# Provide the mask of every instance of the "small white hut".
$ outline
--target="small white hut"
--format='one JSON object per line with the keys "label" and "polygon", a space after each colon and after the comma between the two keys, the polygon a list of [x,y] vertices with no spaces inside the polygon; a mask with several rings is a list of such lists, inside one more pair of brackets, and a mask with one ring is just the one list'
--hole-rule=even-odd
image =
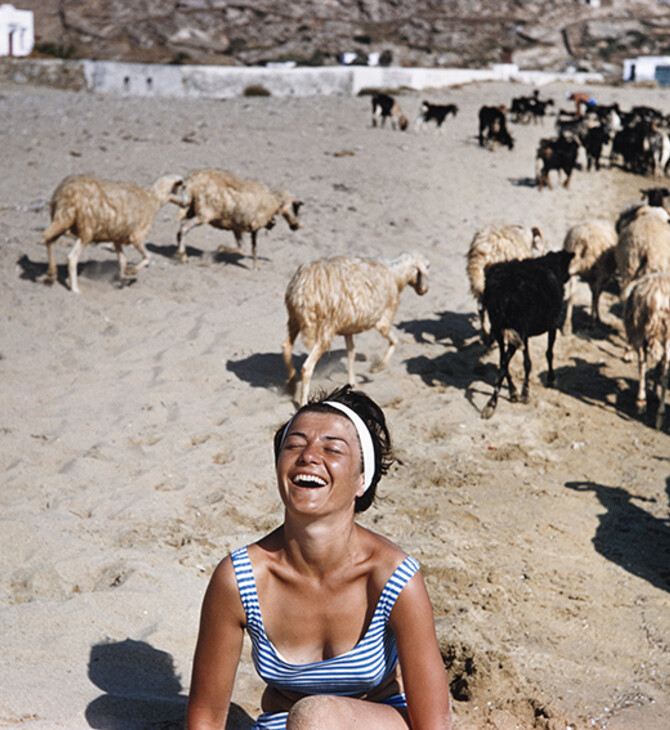
{"label": "small white hut", "polygon": [[0,56],[28,56],[32,50],[34,45],[34,19],[32,11],[16,9],[12,4],[0,4]]}
{"label": "small white hut", "polygon": [[623,81],[655,81],[664,86],[670,85],[670,56],[639,56],[634,59],[625,59],[623,63]]}

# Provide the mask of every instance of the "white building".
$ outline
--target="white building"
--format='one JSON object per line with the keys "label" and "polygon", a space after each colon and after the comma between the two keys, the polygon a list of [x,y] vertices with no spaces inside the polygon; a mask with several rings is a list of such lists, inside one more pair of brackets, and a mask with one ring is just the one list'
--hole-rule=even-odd
{"label": "white building", "polygon": [[26,56],[30,54],[34,45],[34,20],[32,11],[18,10],[11,4],[0,4],[0,56]]}
{"label": "white building", "polygon": [[670,56],[639,56],[635,59],[628,59],[624,60],[623,69],[623,81],[655,81],[662,85],[670,85]]}

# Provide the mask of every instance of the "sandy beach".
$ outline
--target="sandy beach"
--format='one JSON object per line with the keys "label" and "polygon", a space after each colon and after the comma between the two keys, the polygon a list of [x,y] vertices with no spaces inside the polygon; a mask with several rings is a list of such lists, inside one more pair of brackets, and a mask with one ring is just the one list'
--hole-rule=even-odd
{"label": "sandy beach", "polygon": [[[369,97],[245,98],[223,101],[108,97],[27,86],[1,85],[0,270],[0,509],[0,726],[45,729],[182,727],[201,600],[210,574],[228,551],[258,538],[281,521],[270,446],[274,430],[294,409],[280,350],[287,329],[283,297],[290,276],[301,263],[337,253],[389,258],[417,249],[431,261],[430,291],[423,297],[404,291],[395,321],[401,342],[386,372],[369,372],[386,347],[377,331],[356,336],[358,383],[386,410],[399,458],[361,523],[393,539],[419,560],[432,598],[440,642],[452,685],[457,730],[667,730],[670,710],[670,415],[656,432],[651,414],[636,414],[637,366],[622,360],[625,344],[618,291],[613,286],[601,298],[602,327],[588,328],[589,289],[579,284],[573,336],[559,336],[555,347],[556,387],[546,388],[545,335],[532,339],[531,403],[510,403],[505,390],[491,421],[479,418],[496,377],[498,353],[482,346],[463,258],[476,230],[494,222],[540,226],[550,249],[559,249],[569,226],[591,217],[614,221],[622,207],[659,182],[614,168],[575,172],[569,189],[537,190],[534,160],[538,139],[554,134],[553,116],[542,125],[510,125],[516,148],[490,152],[477,145],[477,110],[532,91],[521,84],[485,83],[398,96],[409,119],[415,120],[422,99],[459,105],[443,132],[371,128]],[[189,263],[176,261],[177,207],[162,207],[148,240],[154,264],[120,289],[116,256],[101,245],[87,248],[80,259],[79,296],[65,286],[69,238],[56,246],[60,282],[45,287],[46,253],[41,234],[49,222],[48,199],[63,176],[81,172],[147,186],[164,173],[185,174],[198,167],[222,167],[303,199],[302,228],[293,233],[283,221],[258,236],[259,267],[253,271],[248,240],[243,255],[216,253],[221,244],[234,245],[233,233],[202,226],[187,236]],[[261,688],[245,649],[228,727],[245,729],[258,712]],[[645,104],[670,112],[670,91],[650,88],[597,86],[589,88],[600,103]],[[347,381],[344,341],[338,337],[315,371],[312,387],[331,389]],[[562,105],[568,85],[553,84],[541,90]],[[523,359],[517,354],[511,370],[520,383]],[[306,353],[299,339],[294,359],[300,366]]]}

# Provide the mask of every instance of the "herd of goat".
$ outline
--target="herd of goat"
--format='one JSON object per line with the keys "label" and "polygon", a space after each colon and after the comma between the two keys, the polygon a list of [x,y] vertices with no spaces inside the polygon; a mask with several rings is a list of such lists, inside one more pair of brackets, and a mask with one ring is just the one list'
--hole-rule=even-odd
{"label": "herd of goat", "polygon": [[[661,385],[654,425],[662,427],[670,357],[670,216],[663,204],[670,191],[659,187],[644,191],[648,199],[623,211],[615,225],[591,219],[569,229],[561,251],[547,253],[541,230],[515,225],[491,226],[476,232],[467,253],[467,274],[479,314],[484,342],[499,344],[500,367],[493,394],[481,415],[486,419],[493,414],[502,385],[506,380],[511,401],[519,398],[508,368],[516,349],[523,348],[525,373],[520,400],[528,401],[531,364],[527,339],[548,332],[548,383],[553,381],[553,344],[562,321],[564,333],[570,333],[574,282],[578,277],[592,288],[592,320],[599,321],[598,300],[608,281],[617,276],[624,301],[624,325],[631,352],[637,353],[639,370],[638,409],[646,408],[646,371],[651,358],[658,361],[657,382]],[[68,176],[57,187],[50,202],[51,222],[43,234],[48,256],[47,284],[58,278],[52,245],[65,233],[77,239],[67,258],[70,290],[78,293],[77,266],[83,246],[99,242],[111,242],[118,256],[121,282],[151,260],[144,245],[159,209],[170,201],[180,207],[176,257],[183,262],[187,257],[184,238],[195,226],[206,224],[233,232],[239,252],[243,233],[250,233],[254,269],[257,265],[256,237],[259,230],[272,228],[278,215],[285,219],[292,231],[300,228],[299,213],[302,202],[289,193],[275,191],[256,181],[242,179],[224,170],[200,169],[185,177],[169,174],[158,179],[150,189],[81,175]],[[419,253],[407,253],[392,261],[338,256],[301,265],[290,280],[284,299],[288,313],[288,334],[282,350],[290,384],[298,380],[292,357],[293,345],[300,334],[309,353],[302,367],[300,404],[307,402],[313,369],[336,335],[345,336],[349,382],[354,385],[354,335],[375,327],[390,343],[377,369],[385,368],[398,342],[392,326],[402,290],[409,284],[419,295],[427,292],[429,262]],[[604,107],[576,102],[576,112],[557,111],[557,137],[542,140],[537,152],[539,188],[549,184],[551,170],[564,171],[567,188],[580,148],[585,149],[589,166],[599,169],[604,145],[610,145],[609,160],[620,154],[624,167],[645,174],[663,175],[670,159],[668,120],[660,112],[643,106],[624,114],[616,104]],[[543,118],[553,101],[537,94],[512,100],[511,108],[484,106],[479,111],[479,145],[515,145],[506,122],[525,123]],[[388,118],[395,129],[406,130],[410,124],[396,99],[384,93],[372,98],[372,126],[383,126]],[[438,129],[459,110],[455,104],[441,105],[423,102],[415,128],[434,122]],[[128,267],[123,249],[131,243],[142,257],[138,267]],[[564,308],[565,286],[569,281],[567,315]]]}

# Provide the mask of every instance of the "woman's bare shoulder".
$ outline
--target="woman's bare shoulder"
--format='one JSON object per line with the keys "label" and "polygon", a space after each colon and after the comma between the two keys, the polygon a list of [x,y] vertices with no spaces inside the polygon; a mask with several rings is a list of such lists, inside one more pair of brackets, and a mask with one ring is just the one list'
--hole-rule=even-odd
{"label": "woman's bare shoulder", "polygon": [[370,551],[370,560],[373,567],[374,574],[384,583],[388,580],[402,562],[408,557],[408,553],[388,538],[365,528],[361,528],[365,534],[365,539]]}

